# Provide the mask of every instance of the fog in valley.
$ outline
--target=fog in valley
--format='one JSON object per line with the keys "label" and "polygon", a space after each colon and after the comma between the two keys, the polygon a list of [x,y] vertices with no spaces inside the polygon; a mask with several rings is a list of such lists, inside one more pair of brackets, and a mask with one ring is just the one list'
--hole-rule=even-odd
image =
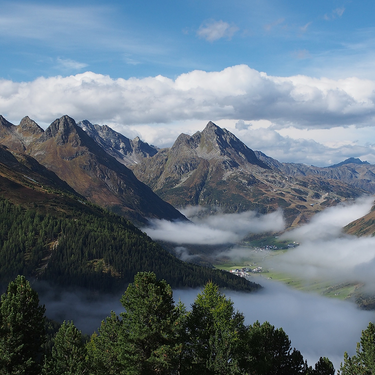
{"label": "fog in valley", "polygon": [[[268,321],[277,328],[282,327],[292,341],[292,346],[300,351],[311,366],[322,356],[328,356],[337,370],[343,359],[344,351],[354,355],[356,344],[360,338],[361,330],[365,329],[370,321],[375,321],[375,311],[362,311],[352,302],[327,298],[317,294],[298,291],[276,281],[268,280],[266,274],[250,276],[251,280],[259,283],[264,287],[260,292],[247,294],[230,291],[225,291],[226,296],[232,299],[236,309],[243,313],[247,324]],[[315,279],[339,282],[363,282],[369,291],[375,292],[375,277],[372,271],[375,264],[375,238],[359,238],[343,234],[342,227],[369,212],[373,203],[373,198],[367,197],[351,203],[329,208],[314,216],[310,223],[286,233],[278,238],[299,242],[299,246],[277,255],[267,256],[270,252],[263,252],[260,256],[265,257],[267,267],[283,271],[302,279],[308,283]],[[237,244],[250,233],[281,232],[285,227],[282,210],[266,215],[258,215],[253,212],[248,212],[237,214],[221,214],[205,216],[202,208],[190,207],[183,212],[192,221],[175,223],[154,220],[149,228],[142,228],[152,239],[172,242],[181,258],[188,259],[191,255],[184,246],[189,244],[216,245],[221,249],[213,256],[220,257],[224,255],[233,261],[245,259],[251,249]],[[119,301],[121,296],[100,296],[96,299],[87,299],[82,292],[66,292],[52,298],[52,293],[46,293],[41,298],[47,309],[47,315],[59,321],[73,319],[77,327],[90,334],[100,325],[100,321],[110,314],[111,309],[120,314],[122,307]],[[180,299],[189,308],[200,290],[174,290],[175,303]]]}

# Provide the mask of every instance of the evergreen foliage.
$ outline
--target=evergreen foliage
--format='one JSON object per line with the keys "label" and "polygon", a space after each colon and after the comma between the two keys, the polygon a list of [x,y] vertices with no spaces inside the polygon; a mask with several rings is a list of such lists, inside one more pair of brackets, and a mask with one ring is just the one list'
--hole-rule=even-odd
{"label": "evergreen foliage", "polygon": [[[42,346],[46,340],[44,306],[39,306],[38,296],[24,276],[19,276],[9,284],[7,292],[1,296],[0,317],[0,374],[80,375],[84,374],[149,375],[153,374],[172,375],[298,375],[333,375],[335,370],[328,358],[323,357],[315,364],[315,368],[308,367],[300,352],[291,348],[290,341],[285,332],[266,322],[262,324],[256,322],[251,326],[245,326],[243,314],[234,310],[233,302],[225,297],[214,283],[209,282],[197,297],[189,312],[181,302],[175,305],[171,287],[166,281],[157,279],[153,272],[141,272],[136,275],[120,300],[126,311],[117,316],[113,311],[87,343],[72,322],[64,322],[55,335],[51,351],[42,354]],[[373,374],[374,325],[370,324],[367,330],[362,333],[362,338],[355,356],[342,366],[342,374]],[[53,321],[48,330],[55,330]]]}
{"label": "evergreen foliage", "polygon": [[241,374],[239,362],[243,354],[242,347],[245,337],[246,329],[244,323],[244,318],[242,314],[234,311],[233,302],[225,297],[219,290],[217,285],[209,282],[197,297],[187,318],[187,325],[189,345],[187,345],[189,370],[185,373],[204,374]]}
{"label": "evergreen foliage", "polygon": [[344,358],[344,363],[340,367],[340,375],[371,375],[375,374],[375,325],[371,321],[365,331],[363,329],[360,341],[357,345],[356,352],[356,356],[350,357],[345,351]]}
{"label": "evergreen foliage", "polygon": [[64,287],[75,286],[105,291],[119,290],[132,281],[137,272],[146,271],[154,272],[174,287],[195,287],[204,285],[208,280],[213,280],[218,286],[251,292],[260,286],[226,272],[183,262],[165,250],[124,218],[97,207],[71,210],[67,212],[56,211],[55,215],[42,213],[35,209],[27,209],[0,198],[0,280],[7,283],[19,274],[49,281]]}
{"label": "evergreen foliage", "polygon": [[18,276],[14,281],[9,283],[7,291],[1,296],[0,315],[0,374],[39,374],[42,355],[42,346],[45,341],[45,307],[39,305],[39,301],[38,294],[31,288],[30,283],[26,280],[24,276]]}
{"label": "evergreen foliage", "polygon": [[73,322],[66,322],[64,321],[56,335],[54,340],[54,344],[50,358],[46,358],[43,368],[43,374],[47,375],[49,374],[60,375],[73,374],[85,374],[89,373],[88,365],[86,361],[87,354],[87,350],[83,341],[81,332],[74,326]]}

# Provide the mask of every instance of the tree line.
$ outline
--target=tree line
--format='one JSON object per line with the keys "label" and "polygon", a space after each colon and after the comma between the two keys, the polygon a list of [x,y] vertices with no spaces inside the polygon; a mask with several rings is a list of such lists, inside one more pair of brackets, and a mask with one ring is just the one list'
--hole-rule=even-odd
{"label": "tree line", "polygon": [[[329,358],[321,357],[314,367],[308,365],[299,351],[291,346],[291,342],[282,328],[276,328],[269,323],[245,325],[243,314],[234,309],[233,302],[224,295],[214,283],[209,282],[197,296],[189,311],[181,302],[175,304],[171,287],[165,280],[159,280],[153,272],[142,272],[137,274],[122,296],[121,301],[125,311],[117,315],[113,312],[102,322],[97,333],[92,334],[88,340],[84,340],[82,333],[75,327],[73,322],[64,322],[54,336],[52,345],[47,346],[45,307],[40,305],[38,296],[24,276],[19,276],[9,284],[6,292],[1,296],[0,315],[0,374],[110,374],[145,375],[149,374],[176,375],[190,374],[225,375],[292,375],[296,374],[317,375],[330,375],[336,372]],[[344,361],[340,368],[340,374],[375,374],[375,326],[371,323],[363,333],[355,355],[350,358],[345,352]]]}

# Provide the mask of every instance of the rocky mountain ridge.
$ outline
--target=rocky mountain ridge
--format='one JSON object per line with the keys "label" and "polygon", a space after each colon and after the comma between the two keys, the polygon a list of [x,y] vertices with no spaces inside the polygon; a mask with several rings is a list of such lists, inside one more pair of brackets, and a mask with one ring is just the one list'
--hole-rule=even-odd
{"label": "rocky mountain ridge", "polygon": [[115,131],[106,125],[93,125],[88,120],[84,120],[77,123],[80,127],[104,149],[112,156],[119,161],[127,166],[131,166],[141,162],[142,158],[152,157],[158,152],[157,148],[144,142],[138,137],[137,137],[132,140]]}
{"label": "rocky mountain ridge", "polygon": [[289,226],[294,226],[304,222],[324,208],[349,198],[354,198],[366,193],[364,189],[333,178],[327,174],[321,176],[303,171],[310,171],[306,166],[282,163],[248,147],[230,132],[209,122],[203,131],[191,135],[181,134],[170,149],[163,149],[153,156],[132,167],[137,178],[149,185],[156,193],[176,207],[183,207],[187,205],[200,205],[226,212],[239,212],[249,210],[255,210],[261,213],[270,212],[282,207]]}
{"label": "rocky mountain ridge", "polygon": [[21,152],[32,158],[55,174],[77,192],[91,201],[101,206],[123,215],[136,223],[145,224],[148,218],[161,218],[169,220],[185,219],[183,215],[172,206],[161,199],[147,186],[136,178],[131,170],[104,151],[89,135],[78,126],[73,119],[68,116],[63,116],[52,123],[45,131],[26,116],[17,127],[0,117],[0,143],[6,146],[13,151]]}

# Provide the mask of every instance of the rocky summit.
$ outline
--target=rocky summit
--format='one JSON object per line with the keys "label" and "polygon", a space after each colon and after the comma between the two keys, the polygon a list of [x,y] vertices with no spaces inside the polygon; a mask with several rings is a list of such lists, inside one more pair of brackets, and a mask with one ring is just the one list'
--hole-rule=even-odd
{"label": "rocky summit", "polygon": [[27,118],[23,119],[20,125],[16,126],[8,122],[4,118],[0,118],[0,143],[8,147],[9,151],[22,152],[29,157],[33,158],[39,163],[54,173],[78,193],[94,203],[118,213],[139,224],[146,223],[149,218],[161,218],[169,220],[185,219],[183,215],[172,206],[164,201],[147,186],[136,178],[131,170],[110,155],[100,146],[68,116],[64,116],[54,121],[45,131],[34,122]]}
{"label": "rocky summit", "polygon": [[137,223],[146,223],[148,218],[162,218],[170,220],[185,219],[174,207],[184,207],[188,205],[206,206],[210,211],[235,212],[254,210],[260,213],[268,213],[282,207],[288,226],[296,226],[307,221],[316,213],[326,207],[334,205],[344,200],[375,192],[375,166],[352,158],[331,167],[322,168],[295,163],[282,163],[258,151],[253,151],[233,134],[210,121],[203,130],[191,135],[181,134],[171,148],[159,149],[144,142],[137,137],[132,140],[115,131],[106,125],[93,125],[87,119],[77,124],[69,115],[56,120],[45,130],[26,116],[17,127],[0,116],[0,142],[14,153],[27,155],[52,172],[79,194],[93,202],[121,214]]}
{"label": "rocky summit", "polygon": [[[183,207],[187,205],[200,205],[215,210],[219,209],[224,212],[239,212],[249,210],[255,210],[261,213],[267,213],[282,207],[288,226],[295,226],[306,221],[325,207],[336,204],[344,199],[357,197],[367,192],[361,184],[349,183],[347,179],[343,181],[326,172],[319,175],[313,170],[323,170],[323,168],[311,168],[281,163],[259,152],[252,150],[226,129],[222,129],[210,121],[204,130],[193,135],[181,134],[170,149],[159,150],[154,156],[144,159],[132,168],[137,178],[149,185],[162,198],[177,207]],[[303,172],[308,170],[312,173]]]}

